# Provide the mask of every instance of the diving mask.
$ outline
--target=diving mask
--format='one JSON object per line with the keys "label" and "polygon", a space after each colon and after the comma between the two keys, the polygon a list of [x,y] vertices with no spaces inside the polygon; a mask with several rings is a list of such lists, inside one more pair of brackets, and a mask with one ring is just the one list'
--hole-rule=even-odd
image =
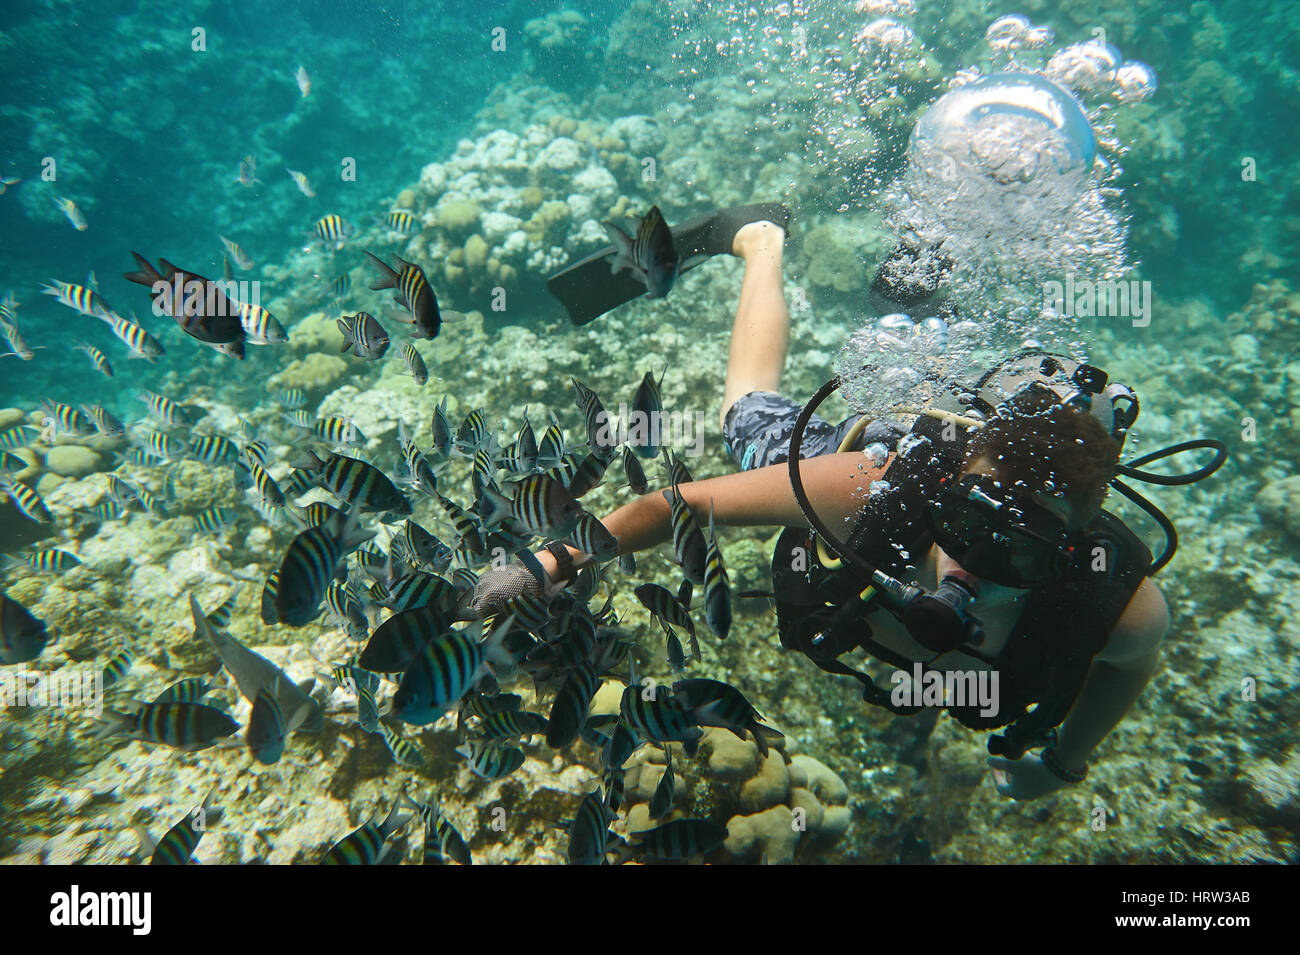
{"label": "diving mask", "polygon": [[1028,494],[1004,491],[990,476],[966,475],[930,505],[930,524],[936,543],[968,573],[1011,588],[1029,588],[1059,579],[1074,559],[1074,537],[1063,520]]}

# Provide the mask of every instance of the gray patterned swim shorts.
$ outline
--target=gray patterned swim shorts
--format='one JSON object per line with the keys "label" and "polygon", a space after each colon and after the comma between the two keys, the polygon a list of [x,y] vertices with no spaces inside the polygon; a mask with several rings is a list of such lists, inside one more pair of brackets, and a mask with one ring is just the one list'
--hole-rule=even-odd
{"label": "gray patterned swim shorts", "polygon": [[[724,420],[723,436],[729,450],[743,471],[788,461],[791,434],[803,406],[770,391],[752,391],[739,398],[728,411]],[[806,427],[800,449],[802,459],[834,453],[859,416],[855,415],[834,426],[814,414]],[[892,450],[903,431],[887,421],[873,421],[850,447],[858,451],[872,443],[881,442]]]}

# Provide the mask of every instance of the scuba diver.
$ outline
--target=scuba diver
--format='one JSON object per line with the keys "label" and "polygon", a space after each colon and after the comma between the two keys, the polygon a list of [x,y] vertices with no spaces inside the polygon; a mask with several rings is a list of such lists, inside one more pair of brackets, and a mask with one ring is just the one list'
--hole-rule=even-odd
{"label": "scuba diver", "polygon": [[[989,731],[989,762],[997,792],[1016,800],[1034,799],[1086,778],[1089,758],[1135,703],[1156,669],[1170,614],[1153,576],[1173,557],[1177,533],[1163,513],[1119,478],[1178,486],[1207,478],[1227,459],[1222,442],[1192,440],[1121,463],[1124,441],[1138,414],[1138,396],[1095,366],[1038,350],[1012,355],[970,383],[947,373],[941,360],[916,370],[935,395],[921,409],[894,409],[915,417],[910,426],[859,414],[833,426],[814,412],[844,382],[834,377],[804,407],[779,394],[790,328],[781,275],[790,214],[779,204],[765,204],[709,213],[670,228],[654,207],[632,235],[608,225],[612,245],[552,276],[547,285],[579,326],[639,295],[666,296],[678,275],[711,256],[730,252],[745,262],[719,415],[722,436],[740,472],[677,485],[690,509],[723,525],[784,527],[772,558],[773,591],[780,641],[831,673],[858,681],[864,701],[904,715],[939,706],[968,728]],[[1098,146],[1086,116],[1070,93],[1042,77],[1002,72],[954,89],[935,102],[919,120],[909,147],[909,182],[942,222],[902,237],[870,283],[873,300],[895,310],[935,299],[938,325],[953,319],[958,303],[936,300],[956,262],[948,253],[955,211],[970,214],[973,196],[986,214],[977,231],[1040,214],[1052,229],[1090,179]],[[591,559],[568,544],[553,543],[532,558],[483,575],[472,599],[475,613],[493,613],[517,593],[553,593]],[[672,538],[671,506],[662,491],[651,491],[601,519],[624,555],[658,546]],[[1148,514],[1167,536],[1159,558],[1103,504],[1111,487]],[[1214,459],[1191,473],[1168,475],[1141,470],[1152,461],[1199,449],[1214,449]],[[861,652],[894,668],[894,693],[843,658]],[[955,692],[960,683],[994,687],[994,703]],[[933,697],[916,691],[937,682],[944,691]]]}
{"label": "scuba diver", "polygon": [[[1119,464],[1124,437],[1137,415],[1137,395],[1088,364],[1037,352],[1021,353],[992,370],[971,388],[958,387],[918,415],[908,434],[896,424],[855,416],[835,427],[812,412],[840,383],[834,378],[803,408],[778,393],[790,335],[781,271],[788,215],[735,225],[769,206],[733,210],[732,222],[714,222],[710,253],[730,232],[730,251],[745,263],[718,421],[740,472],[677,486],[695,514],[709,514],[722,526],[784,526],[772,563],[780,640],[827,671],[859,680],[864,700],[902,714],[919,712],[839,658],[859,649],[905,672],[997,671],[999,698],[993,711],[944,699],[948,712],[969,728],[1004,730],[990,739],[990,765],[998,792],[1016,800],[1034,799],[1086,778],[1089,757],[1134,704],[1155,670],[1170,616],[1152,575],[1171,559],[1177,540],[1170,522],[1117,476],[1170,485],[1190,483],[1212,474],[1227,458],[1222,443],[1202,438]],[[554,594],[590,559],[573,546],[554,542],[527,561],[484,573],[472,598],[476,614],[491,614],[518,593]],[[601,518],[623,555],[657,547],[672,538],[671,508],[661,491],[652,491]],[[1100,507],[1112,486],[1156,518],[1169,539],[1159,560],[1120,520]],[[1142,464],[1197,448],[1215,448],[1215,460],[1188,475],[1159,475],[1139,470]],[[880,442],[893,449],[878,463],[863,455],[863,447]],[[612,249],[592,258],[607,272]]]}

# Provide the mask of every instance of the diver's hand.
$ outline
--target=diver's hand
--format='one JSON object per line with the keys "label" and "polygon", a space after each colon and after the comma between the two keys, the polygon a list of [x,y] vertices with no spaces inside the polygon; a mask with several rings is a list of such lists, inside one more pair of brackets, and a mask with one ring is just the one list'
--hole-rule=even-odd
{"label": "diver's hand", "polygon": [[1027,753],[1019,759],[1011,760],[1004,757],[990,757],[988,761],[996,788],[1000,794],[1017,801],[1033,800],[1061,789],[1069,784],[1047,768],[1036,754]]}
{"label": "diver's hand", "polygon": [[473,590],[468,609],[478,619],[499,613],[506,601],[525,593],[540,597],[544,595],[544,584],[523,564],[515,562],[504,567],[487,571],[480,576]]}

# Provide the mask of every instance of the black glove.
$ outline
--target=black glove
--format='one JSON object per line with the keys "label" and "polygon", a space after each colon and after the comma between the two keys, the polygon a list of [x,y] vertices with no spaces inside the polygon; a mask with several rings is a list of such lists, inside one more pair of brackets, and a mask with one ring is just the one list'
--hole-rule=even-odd
{"label": "black glove", "polygon": [[501,612],[505,602],[526,593],[540,597],[544,594],[543,584],[525,565],[515,562],[502,568],[489,570],[480,576],[473,590],[468,609],[475,619],[481,619]]}

